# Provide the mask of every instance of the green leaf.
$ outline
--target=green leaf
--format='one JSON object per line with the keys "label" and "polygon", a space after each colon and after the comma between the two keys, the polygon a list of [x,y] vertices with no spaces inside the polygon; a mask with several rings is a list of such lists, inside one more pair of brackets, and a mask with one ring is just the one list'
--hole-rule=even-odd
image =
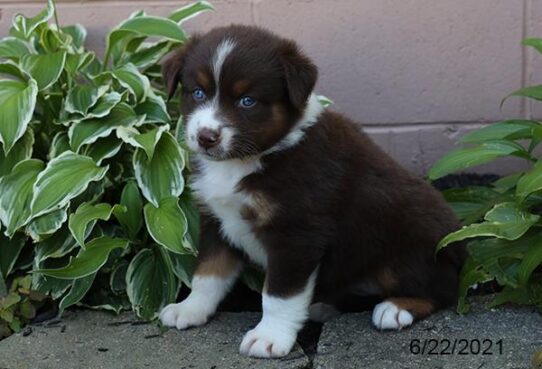
{"label": "green leaf", "polygon": [[29,49],[26,42],[18,38],[12,37],[5,37],[0,40],[0,58],[19,58],[30,53]]}
{"label": "green leaf", "polygon": [[85,120],[71,125],[68,131],[68,135],[70,140],[70,144],[75,151],[79,151],[82,146],[86,144],[91,144],[95,142],[100,138],[109,136],[117,127],[128,127],[135,126],[144,121],[145,117],[143,116],[137,116],[131,107],[125,103],[121,103],[112,108],[111,113],[103,118],[97,118]]}
{"label": "green leaf", "polygon": [[157,208],[161,200],[170,197],[177,197],[183,192],[184,186],[184,178],[182,172],[184,168],[184,159],[182,154],[182,150],[172,135],[168,133],[164,133],[155,148],[154,156],[149,160],[144,150],[138,149],[134,152],[133,163],[136,178],[139,186],[145,198]]}
{"label": "green leaf", "polygon": [[148,160],[152,160],[154,153],[155,148],[157,144],[161,138],[163,133],[168,132],[170,128],[169,125],[164,125],[157,127],[153,128],[148,131],[144,133],[140,133],[136,128],[132,127],[119,127],[117,130],[117,136],[125,142],[137,148],[143,149],[147,155]]}
{"label": "green leaf", "polygon": [[145,100],[148,92],[150,89],[150,82],[148,78],[140,72],[134,65],[129,63],[122,66],[110,72],[113,77],[125,88],[134,96],[137,102],[141,102]]}
{"label": "green leaf", "polygon": [[54,233],[65,223],[68,218],[67,210],[69,203],[65,207],[37,217],[30,222],[26,227],[26,231],[31,237],[35,242],[41,241],[48,236]]}
{"label": "green leaf", "polygon": [[169,18],[180,25],[185,21],[190,19],[198,15],[203,12],[210,11],[215,11],[214,7],[209,2],[205,1],[199,1],[194,3],[190,4],[179,9],[170,14]]}
{"label": "green leaf", "polygon": [[33,218],[47,213],[63,207],[73,198],[84,192],[90,182],[101,180],[106,174],[108,167],[100,167],[90,158],[67,151],[49,162],[45,170],[39,174],[33,189],[33,196],[31,204],[31,213]]}
{"label": "green leaf", "polygon": [[[0,234],[0,279],[6,279],[11,272],[18,258],[21,251],[25,245],[26,241],[26,236],[19,234],[10,240]],[[2,296],[0,292],[0,300]]]}
{"label": "green leaf", "polygon": [[89,111],[107,91],[110,86],[102,86],[96,87],[88,85],[83,85],[75,84],[68,92],[66,97],[64,109],[68,113],[75,113],[83,115],[86,115]]}
{"label": "green leaf", "polygon": [[127,182],[121,194],[120,205],[124,207],[127,211],[118,211],[121,209],[113,209],[113,213],[119,222],[126,231],[130,239],[134,240],[142,226],[143,218],[142,214],[143,208],[143,201],[136,182],[132,180]]}
{"label": "green leaf", "polygon": [[157,123],[164,123],[168,124],[171,120],[171,119],[167,111],[167,107],[162,97],[155,94],[150,90],[146,100],[143,103],[136,105],[134,109],[138,115],[146,114],[146,122]]}
{"label": "green leaf", "polygon": [[71,261],[68,265],[63,268],[57,269],[38,269],[35,272],[61,279],[67,279],[82,278],[90,275],[98,271],[106,262],[110,252],[115,249],[120,248],[125,249],[128,245],[128,241],[126,240],[107,237],[102,237],[91,240],[86,246],[86,248],[81,250],[79,254],[74,258]]}
{"label": "green leaf", "polygon": [[180,42],[184,42],[188,39],[185,34],[179,26],[172,20],[164,18],[152,16],[141,16],[139,17],[135,17],[124,22],[123,22],[119,28],[121,30],[130,31],[138,35],[159,37]]}
{"label": "green leaf", "polygon": [[325,96],[322,95],[318,95],[317,98],[321,105],[325,108],[326,108],[335,103],[330,99]]}
{"label": "green leaf", "polygon": [[51,28],[43,28],[40,33],[39,43],[43,48],[42,52],[47,53],[53,53],[62,50],[68,49],[71,42],[70,36],[66,34],[58,32],[58,31]]}
{"label": "green leaf", "polygon": [[128,296],[133,308],[137,315],[145,319],[151,319],[155,318],[162,307],[169,303],[174,302],[178,289],[178,285],[173,272],[173,267],[169,256],[166,250],[160,247],[154,247],[151,249],[142,249],[132,260],[128,268],[126,277],[127,291]]}
{"label": "green leaf", "polygon": [[33,186],[37,179],[40,172],[44,167],[44,163],[36,159],[29,159],[23,161],[16,165],[11,173],[5,176],[0,179],[0,214],[0,219],[6,228],[5,233],[8,237],[12,237],[17,230],[26,223],[31,214],[30,205],[33,194]]}
{"label": "green leaf", "polygon": [[174,273],[179,280],[184,284],[189,287],[191,287],[191,283],[196,266],[196,256],[191,254],[179,254],[171,252],[170,251],[169,255],[171,259]]}
{"label": "green leaf", "polygon": [[82,154],[90,157],[99,165],[106,159],[110,158],[116,155],[120,151],[123,142],[113,135],[111,135],[108,137],[100,139],[94,143],[86,146],[82,149]]}
{"label": "green leaf", "polygon": [[72,25],[64,27],[62,27],[62,32],[69,34],[71,36],[73,45],[78,49],[83,47],[86,39],[87,33],[86,28],[82,25],[77,23],[77,24]]}
{"label": "green leaf", "polygon": [[522,45],[526,46],[530,46],[534,48],[540,53],[542,53],[542,39],[538,38],[527,38],[522,41]]}
{"label": "green leaf", "polygon": [[34,134],[32,129],[27,129],[24,135],[10,151],[6,156],[2,150],[0,153],[0,177],[10,173],[16,164],[31,157],[33,150],[33,146],[35,141]]}
{"label": "green leaf", "polygon": [[515,143],[507,141],[489,141],[475,147],[467,148],[462,148],[451,152],[438,161],[431,169],[428,176],[432,180],[434,180],[456,171],[489,162],[499,157],[507,156],[524,150],[521,146]]}
{"label": "green leaf", "polygon": [[92,52],[87,52],[80,54],[67,54],[65,65],[65,69],[70,77],[74,77],[77,73],[83,70],[93,62],[95,61],[95,54]]}
{"label": "green leaf", "polygon": [[474,237],[495,237],[508,240],[514,240],[520,237],[534,224],[539,220],[540,216],[529,213],[521,209],[514,203],[502,203],[497,205],[485,215],[486,222],[478,223],[465,226],[459,230],[448,235],[441,240],[436,248],[439,250],[451,243]]}
{"label": "green leaf", "polygon": [[28,18],[20,14],[15,15],[13,19],[13,24],[10,33],[13,36],[21,38],[29,39],[32,34],[37,27],[47,22],[53,15],[55,11],[55,6],[53,0],[47,0],[47,8],[38,13],[35,17]]}
{"label": "green leaf", "polygon": [[535,269],[539,267],[542,263],[542,242],[538,239],[534,239],[539,242],[531,242],[528,249],[524,255],[518,269],[518,283],[521,285],[526,285]]}
{"label": "green leaf", "polygon": [[463,143],[482,143],[489,140],[520,139],[530,138],[532,129],[540,125],[538,122],[526,120],[508,120],[506,121],[498,122],[479,129],[465,135],[460,141]]}
{"label": "green leaf", "polygon": [[502,106],[506,100],[510,97],[516,96],[517,97],[525,97],[540,101],[542,101],[542,85],[539,85],[535,86],[531,86],[520,89],[512,93],[507,96],[502,100],[501,105]]}
{"label": "green leaf", "polygon": [[542,189],[542,161],[538,161],[533,169],[524,174],[517,182],[516,193],[520,200],[524,200],[527,196],[536,191]]}
{"label": "green leaf", "polygon": [[192,192],[185,190],[181,196],[180,201],[180,205],[182,210],[186,217],[188,226],[187,229],[187,234],[190,238],[193,243],[193,246],[199,244],[200,221],[199,216],[199,212],[197,206],[197,202],[193,196]]}
{"label": "green leaf", "polygon": [[129,264],[126,260],[121,260],[118,265],[115,266],[112,271],[110,277],[110,287],[112,292],[116,294],[122,294],[126,292],[126,277],[127,271]]}
{"label": "green leaf", "polygon": [[96,272],[85,277],[77,279],[73,281],[69,292],[63,298],[60,302],[59,306],[60,314],[67,308],[80,302],[87,293],[92,285],[96,276]]}
{"label": "green leaf", "polygon": [[35,260],[38,264],[47,259],[52,258],[60,258],[68,254],[78,245],[69,231],[67,226],[64,226],[49,238],[39,243],[35,247]]}
{"label": "green leaf", "polygon": [[55,53],[41,54],[27,54],[21,58],[21,67],[36,80],[39,91],[43,90],[54,84],[58,79],[64,67],[66,58],[66,51],[60,51]]}
{"label": "green leaf", "polygon": [[69,218],[69,228],[77,243],[83,247],[85,247],[85,239],[89,234],[98,219],[108,221],[112,213],[113,209],[110,204],[104,203],[96,204],[84,203],[78,207],[75,213],[71,214]]}
{"label": "green leaf", "polygon": [[177,197],[171,197],[160,200],[160,207],[155,207],[149,203],[145,205],[144,210],[145,221],[148,230],[153,239],[159,244],[165,247],[169,250],[176,253],[191,253],[183,248],[183,239],[187,230],[187,223],[186,218],[179,205]]}
{"label": "green leaf", "polygon": [[148,68],[148,67],[156,65],[162,58],[165,55],[169,52],[172,44],[170,41],[161,41],[149,46],[143,47],[133,53],[128,55],[127,62],[131,63],[140,69]]}
{"label": "green leaf", "polygon": [[4,154],[7,155],[15,143],[23,136],[32,117],[34,112],[38,90],[36,82],[32,79],[27,82],[22,82],[11,80],[0,80],[0,141],[3,145]]}

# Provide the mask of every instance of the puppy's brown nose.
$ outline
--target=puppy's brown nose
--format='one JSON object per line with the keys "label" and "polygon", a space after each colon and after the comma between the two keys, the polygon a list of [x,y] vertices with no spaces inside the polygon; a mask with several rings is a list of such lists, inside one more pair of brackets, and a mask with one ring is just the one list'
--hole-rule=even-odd
{"label": "puppy's brown nose", "polygon": [[220,141],[220,134],[218,131],[206,128],[202,128],[204,129],[199,130],[197,139],[200,146],[205,149],[209,149],[217,145]]}

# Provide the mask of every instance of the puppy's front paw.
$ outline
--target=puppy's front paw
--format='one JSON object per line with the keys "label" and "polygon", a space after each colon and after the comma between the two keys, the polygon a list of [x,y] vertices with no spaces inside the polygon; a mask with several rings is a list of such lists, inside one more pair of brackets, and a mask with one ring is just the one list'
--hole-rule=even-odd
{"label": "puppy's front paw", "polygon": [[170,327],[175,327],[180,330],[190,327],[203,325],[207,322],[210,314],[204,309],[201,307],[186,300],[180,303],[172,304],[167,305],[160,313],[159,317],[163,325]]}
{"label": "puppy's front paw", "polygon": [[282,331],[277,326],[275,329],[266,323],[260,322],[255,328],[247,332],[244,337],[240,347],[240,353],[247,356],[263,358],[274,358],[286,356],[291,350],[296,340],[296,332],[289,333],[291,332]]}
{"label": "puppy's front paw", "polygon": [[375,327],[381,330],[400,330],[405,327],[410,326],[413,322],[414,318],[411,313],[406,310],[400,308],[392,302],[388,301],[385,301],[375,306],[373,311],[372,320]]}

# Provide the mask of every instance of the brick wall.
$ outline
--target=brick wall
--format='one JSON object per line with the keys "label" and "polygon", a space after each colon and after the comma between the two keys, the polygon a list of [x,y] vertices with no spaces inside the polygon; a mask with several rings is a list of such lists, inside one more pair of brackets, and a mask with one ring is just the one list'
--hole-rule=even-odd
{"label": "brick wall", "polygon": [[[459,137],[470,130],[493,121],[514,117],[542,116],[542,103],[538,106],[516,99],[508,100],[501,112],[498,104],[506,94],[516,89],[542,80],[540,70],[542,59],[520,46],[521,39],[527,36],[542,36],[542,2],[533,0],[244,0],[214,0],[217,13],[207,13],[186,23],[189,32],[206,30],[214,26],[236,22],[262,25],[288,37],[295,38],[320,67],[319,91],[335,101],[335,108],[365,123],[366,128],[380,145],[411,170],[424,175],[435,160],[452,148]],[[99,51],[103,49],[105,32],[136,10],[145,9],[148,13],[164,15],[189,1],[113,1],[59,0],[58,5],[61,22],[65,24],[80,22],[89,30],[88,46]],[[33,0],[1,1],[0,35],[6,34],[14,13],[34,14],[43,6],[43,1]],[[518,161],[506,160],[480,170],[507,173],[518,165]]]}

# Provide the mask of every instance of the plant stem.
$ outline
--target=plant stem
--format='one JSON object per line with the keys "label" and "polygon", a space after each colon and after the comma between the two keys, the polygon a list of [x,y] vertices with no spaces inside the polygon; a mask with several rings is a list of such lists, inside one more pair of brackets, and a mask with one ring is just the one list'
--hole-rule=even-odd
{"label": "plant stem", "polygon": [[58,18],[57,7],[56,8],[56,4],[53,0],[54,9],[53,13],[58,32],[62,33],[60,25]]}

